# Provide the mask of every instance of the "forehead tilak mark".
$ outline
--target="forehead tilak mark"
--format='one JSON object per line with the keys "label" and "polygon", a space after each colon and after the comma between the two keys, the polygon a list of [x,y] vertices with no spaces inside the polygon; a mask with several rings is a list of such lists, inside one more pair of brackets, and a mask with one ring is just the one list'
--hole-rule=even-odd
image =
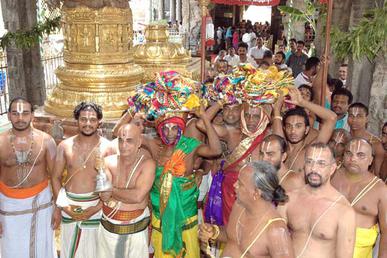
{"label": "forehead tilak mark", "polygon": [[23,102],[17,102],[16,105],[16,109],[17,113],[23,113],[24,111],[24,109]]}

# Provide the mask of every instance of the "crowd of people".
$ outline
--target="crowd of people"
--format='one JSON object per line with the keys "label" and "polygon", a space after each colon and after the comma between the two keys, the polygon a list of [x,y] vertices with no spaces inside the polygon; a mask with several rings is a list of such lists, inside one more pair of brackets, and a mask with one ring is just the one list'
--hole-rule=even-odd
{"label": "crowd of people", "polygon": [[[126,110],[112,131],[116,138],[111,141],[98,134],[103,115],[102,107],[90,102],[81,102],[74,110],[74,118],[77,122],[79,133],[57,144],[50,135],[33,127],[33,105],[21,97],[11,100],[8,116],[13,128],[0,134],[0,213],[1,257],[57,257],[52,232],[60,227],[60,257],[157,257],[292,257],[325,258],[330,257],[353,258],[387,257],[387,158],[387,123],[383,125],[381,139],[367,130],[369,107],[359,102],[355,102],[346,82],[347,64],[340,66],[337,79],[329,78],[323,80],[322,65],[328,58],[309,57],[303,52],[305,44],[294,39],[290,41],[290,52],[278,51],[273,55],[264,45],[264,35],[256,36],[256,47],[242,41],[236,47],[226,31],[226,45],[229,52],[220,52],[216,65],[205,82],[210,85],[215,78],[225,76],[237,65],[248,63],[263,70],[276,68],[294,76],[295,86],[289,88],[288,96],[279,95],[274,103],[255,105],[243,98],[241,102],[229,101],[221,96],[206,107],[202,104],[189,114],[180,109],[162,114],[150,123],[149,116],[158,110],[145,114],[133,108]],[[99,180],[112,186],[100,191],[95,190]],[[156,100],[174,101],[163,92]],[[321,101],[321,90],[326,90],[326,101]],[[264,32],[270,29],[266,24],[257,27]]]}

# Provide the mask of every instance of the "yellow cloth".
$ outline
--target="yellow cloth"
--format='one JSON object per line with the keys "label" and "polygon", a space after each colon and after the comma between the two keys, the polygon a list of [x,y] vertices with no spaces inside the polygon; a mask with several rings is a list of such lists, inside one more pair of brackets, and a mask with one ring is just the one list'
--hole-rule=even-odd
{"label": "yellow cloth", "polygon": [[373,247],[376,241],[378,234],[378,227],[379,226],[375,225],[370,228],[361,228],[357,227],[356,230],[356,239],[354,253],[353,258],[372,258],[372,255]]}
{"label": "yellow cloth", "polygon": [[[182,231],[182,237],[185,247],[186,252],[184,258],[195,258],[200,257],[200,251],[198,239],[198,226],[196,222],[196,225],[187,229]],[[157,229],[160,229],[160,220],[153,215],[152,216],[152,227],[156,229],[153,229],[151,239],[152,245],[155,251],[154,256],[156,258],[173,258],[173,256],[166,254],[162,253],[162,234]],[[197,216],[193,216],[187,220],[186,225],[198,220],[197,219]]]}

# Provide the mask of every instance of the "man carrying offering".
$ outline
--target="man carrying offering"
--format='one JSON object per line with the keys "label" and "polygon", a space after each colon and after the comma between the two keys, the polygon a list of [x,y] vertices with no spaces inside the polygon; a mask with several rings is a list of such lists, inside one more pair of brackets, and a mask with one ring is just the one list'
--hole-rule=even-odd
{"label": "man carrying offering", "polygon": [[128,257],[145,258],[149,256],[148,249],[148,226],[150,222],[150,214],[148,206],[149,195],[155,176],[155,171],[156,165],[154,160],[145,156],[140,150],[142,140],[140,128],[133,124],[126,124],[119,129],[118,136],[118,141],[119,155],[113,155],[105,158],[105,165],[99,164],[105,171],[113,187],[112,191],[108,191],[100,193],[100,197],[103,202],[102,208],[103,212],[101,223],[98,233],[98,240],[97,257],[103,258],[108,257]]}
{"label": "man carrying offering", "polygon": [[[199,192],[195,181],[194,164],[197,157],[210,158],[215,158],[221,154],[221,148],[219,139],[195,93],[196,83],[189,79],[184,77],[173,71],[158,73],[155,82],[148,83],[129,100],[130,112],[144,111],[148,119],[153,119],[160,139],[144,139],[144,144],[150,146],[158,146],[154,142],[160,143],[157,148],[153,148],[152,155],[157,164],[155,179],[151,192],[152,214],[151,222],[152,226],[152,244],[155,250],[155,258],[183,256],[187,258],[194,257],[199,257],[200,250],[197,235],[198,231],[197,220],[197,200]],[[204,121],[208,138],[208,145],[202,143],[195,139],[183,135],[186,124],[187,111],[200,108],[196,115]]]}
{"label": "man carrying offering", "polygon": [[[103,116],[101,107],[92,102],[81,102],[74,110],[74,117],[78,124],[79,134],[62,141],[58,146],[52,181],[54,195],[58,208],[62,210],[61,239],[61,258],[86,257],[97,257],[97,230],[100,223],[101,215],[101,208],[102,204],[97,193],[94,193],[96,186],[95,180],[97,173],[95,166],[96,160],[115,153],[108,140],[98,135],[97,131],[101,123]],[[63,180],[64,170],[67,170],[67,177]]]}

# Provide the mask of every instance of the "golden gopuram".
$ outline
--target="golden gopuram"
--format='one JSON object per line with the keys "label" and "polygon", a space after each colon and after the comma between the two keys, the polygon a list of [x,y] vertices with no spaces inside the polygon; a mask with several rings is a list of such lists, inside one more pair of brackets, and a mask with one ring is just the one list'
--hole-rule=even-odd
{"label": "golden gopuram", "polygon": [[133,63],[133,51],[132,40],[133,34],[131,8],[120,8],[106,7],[99,9],[91,9],[87,7],[68,8],[64,7],[62,11],[62,26],[64,37],[64,66],[57,69],[56,74],[61,83],[55,87],[52,93],[46,100],[44,110],[59,117],[71,117],[75,106],[83,101],[93,101],[102,106],[105,118],[118,118],[127,107],[127,98],[129,94],[142,80],[144,71],[140,66]]}
{"label": "golden gopuram", "polygon": [[142,45],[138,45],[134,47],[134,62],[144,68],[145,74],[142,82],[147,82],[155,79],[155,73],[158,72],[168,70],[174,70],[182,74],[195,80],[200,80],[200,58],[192,58],[190,51],[186,50],[181,44],[169,42],[168,25],[152,24],[146,27],[145,34],[146,43]]}

